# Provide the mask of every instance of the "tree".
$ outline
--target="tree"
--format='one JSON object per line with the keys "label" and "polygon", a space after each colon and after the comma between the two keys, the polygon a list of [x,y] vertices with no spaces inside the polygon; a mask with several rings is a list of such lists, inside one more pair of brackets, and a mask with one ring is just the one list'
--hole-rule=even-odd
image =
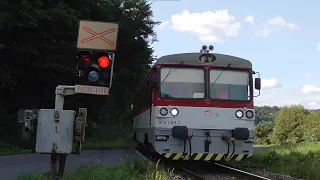
{"label": "tree", "polygon": [[319,141],[320,139],[320,111],[311,111],[309,115],[306,118],[305,124],[304,127],[304,139],[307,141]]}
{"label": "tree", "polygon": [[[65,109],[76,109],[80,107],[88,107],[89,124],[95,124],[106,125],[115,125],[116,119],[129,120],[129,110],[133,95],[149,67],[149,60],[153,58],[153,50],[149,45],[157,39],[153,29],[159,23],[152,20],[152,12],[149,4],[144,0],[126,0],[121,8],[119,0],[99,0],[85,1],[81,0],[59,1],[29,0],[19,1],[0,0],[0,76],[0,107],[1,113],[0,118],[7,118],[5,125],[0,126],[1,138],[17,134],[17,129],[7,129],[12,126],[8,124],[17,122],[16,112],[19,108],[54,108],[54,91],[56,86],[60,84],[69,85],[74,85],[76,72],[76,42],[79,19],[98,21],[119,22],[118,45],[116,54],[113,86],[109,97],[76,95],[66,98]],[[90,126],[87,135],[91,134],[97,130]]]}
{"label": "tree", "polygon": [[262,122],[267,122],[274,121],[275,117],[277,113],[278,111],[279,113],[280,108],[276,106],[270,107],[272,106],[261,106],[259,107],[255,107],[255,111],[256,115],[255,124],[258,124]]}
{"label": "tree", "polygon": [[308,115],[308,111],[304,109],[305,108],[301,105],[294,105],[290,106],[284,106],[276,116],[275,121],[275,126],[273,131],[271,135],[271,141],[274,143],[278,144],[293,143],[291,144],[297,143],[303,141],[303,137],[304,133],[303,130],[304,124],[306,120],[306,116]]}
{"label": "tree", "polygon": [[258,143],[263,144],[270,144],[269,136],[272,132],[273,131],[274,123],[272,122],[265,122],[258,124],[255,128],[255,138],[256,138]]}

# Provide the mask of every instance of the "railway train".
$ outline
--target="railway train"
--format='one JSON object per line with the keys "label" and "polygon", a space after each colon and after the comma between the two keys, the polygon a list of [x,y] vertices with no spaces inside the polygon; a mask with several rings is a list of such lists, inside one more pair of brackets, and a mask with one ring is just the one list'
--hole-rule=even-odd
{"label": "railway train", "polygon": [[[150,152],[155,152],[160,156],[171,160],[206,161],[239,161],[247,158],[252,155],[254,147],[254,122],[255,116],[253,98],[260,95],[261,84],[260,73],[256,72],[252,70],[252,63],[248,60],[233,56],[209,52],[205,44],[199,53],[185,53],[169,55],[164,56],[158,59],[147,75],[139,89],[136,100],[132,106],[134,116],[133,125],[133,139],[136,149],[144,149]],[[210,44],[209,49],[214,49]]]}

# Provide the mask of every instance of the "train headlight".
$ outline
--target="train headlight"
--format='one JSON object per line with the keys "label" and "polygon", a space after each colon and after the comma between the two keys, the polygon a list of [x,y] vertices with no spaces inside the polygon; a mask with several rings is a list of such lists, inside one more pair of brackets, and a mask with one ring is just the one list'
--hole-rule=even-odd
{"label": "train headlight", "polygon": [[166,108],[161,108],[159,111],[159,112],[162,116],[166,116],[168,113],[168,109]]}
{"label": "train headlight", "polygon": [[205,56],[200,56],[199,58],[201,62],[206,62],[207,61],[207,57]]}
{"label": "train headlight", "polygon": [[216,60],[216,56],[215,56],[212,54],[203,54],[199,56],[199,60],[204,63],[212,63]]}
{"label": "train headlight", "polygon": [[253,111],[249,110],[247,111],[246,112],[246,117],[250,119],[253,118],[254,114]]}
{"label": "train headlight", "polygon": [[178,109],[176,108],[172,108],[170,112],[172,116],[177,116],[179,113]]}
{"label": "train headlight", "polygon": [[235,114],[237,118],[242,118],[243,116],[243,112],[241,110],[237,110]]}

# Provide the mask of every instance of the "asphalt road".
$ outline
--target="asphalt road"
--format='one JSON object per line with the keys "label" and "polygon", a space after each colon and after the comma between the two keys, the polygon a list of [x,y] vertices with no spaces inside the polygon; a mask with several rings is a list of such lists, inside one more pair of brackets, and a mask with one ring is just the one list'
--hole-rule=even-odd
{"label": "asphalt road", "polygon": [[[0,157],[0,180],[12,180],[16,178],[20,175],[25,173],[29,174],[30,173],[40,173],[42,174],[48,172],[50,167],[50,155],[30,154],[26,155],[22,155],[6,156]],[[126,159],[132,159],[136,154],[134,149],[125,149],[123,150],[96,150],[84,151],[79,155],[71,155],[67,156],[66,171],[73,171],[82,165],[93,163],[97,163],[112,166],[116,165],[120,165],[126,163]]]}
{"label": "asphalt road", "polygon": [[[27,155],[22,155],[6,156],[0,157],[0,180],[12,180],[22,174],[27,173],[27,174],[32,173],[38,173],[42,174],[48,172],[50,167],[50,155],[29,154]],[[134,149],[125,149],[121,150],[96,150],[84,151],[79,155],[71,155],[67,156],[66,171],[73,171],[82,165],[84,165],[93,163],[97,163],[106,165],[111,166],[124,164],[126,161],[126,159],[131,159],[137,155]],[[255,146],[255,148],[264,148],[261,146]]]}

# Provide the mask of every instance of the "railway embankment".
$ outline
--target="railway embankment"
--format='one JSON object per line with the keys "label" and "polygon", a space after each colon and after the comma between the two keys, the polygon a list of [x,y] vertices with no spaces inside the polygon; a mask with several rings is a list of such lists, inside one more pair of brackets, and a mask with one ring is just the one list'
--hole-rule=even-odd
{"label": "railway embankment", "polygon": [[240,167],[252,172],[261,172],[259,173],[267,172],[271,172],[288,176],[295,177],[300,179],[313,180],[320,180],[320,142],[309,142],[307,143],[303,143],[291,145],[272,146],[256,148],[253,154],[249,159],[235,163],[232,162],[233,165]]}

